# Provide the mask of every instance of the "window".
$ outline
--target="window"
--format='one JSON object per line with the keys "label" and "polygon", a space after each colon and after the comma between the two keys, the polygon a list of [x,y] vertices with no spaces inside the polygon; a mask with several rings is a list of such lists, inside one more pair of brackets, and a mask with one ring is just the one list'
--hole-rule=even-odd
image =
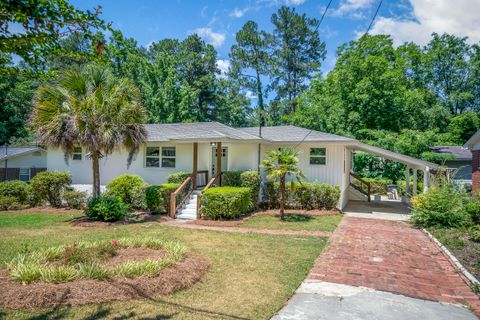
{"label": "window", "polygon": [[175,147],[162,147],[162,167],[167,168],[173,168],[175,167],[176,159],[176,151]]}
{"label": "window", "polygon": [[146,167],[159,167],[160,159],[159,147],[147,147],[146,150]]}
{"label": "window", "polygon": [[310,148],[310,164],[313,165],[325,165],[326,163],[326,148]]}
{"label": "window", "polygon": [[82,160],[82,148],[80,147],[74,147],[74,149],[72,155],[72,160]]}
{"label": "window", "polygon": [[26,182],[28,182],[30,179],[30,168],[20,168],[19,171],[19,180]]}

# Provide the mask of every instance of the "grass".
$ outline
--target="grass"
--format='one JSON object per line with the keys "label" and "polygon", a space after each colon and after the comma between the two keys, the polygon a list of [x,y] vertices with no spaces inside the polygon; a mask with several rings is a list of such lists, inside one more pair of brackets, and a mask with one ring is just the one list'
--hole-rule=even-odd
{"label": "grass", "polygon": [[459,259],[463,266],[478,279],[480,279],[480,242],[475,242],[471,240],[468,228],[433,228],[428,230],[443,244],[448,248],[457,259]]}
{"label": "grass", "polygon": [[241,227],[246,227],[264,229],[289,230],[325,231],[334,231],[342,219],[342,215],[322,216],[311,216],[296,214],[285,214],[285,221],[280,221],[279,216],[269,215],[260,215],[252,217],[245,222],[241,224]]}
{"label": "grass", "polygon": [[[148,299],[116,302],[112,303],[71,307],[64,306],[36,311],[20,311],[0,309],[0,318],[13,319],[52,318],[68,318],[75,319],[96,318],[111,319],[126,318],[219,319],[268,319],[273,315],[285,304],[308,273],[316,258],[325,247],[327,242],[327,238],[273,235],[226,233],[213,231],[184,229],[165,226],[155,222],[150,222],[104,227],[74,227],[60,219],[53,224],[32,227],[23,223],[24,212],[8,213],[11,225],[0,232],[0,267],[6,267],[6,263],[12,259],[25,248],[39,249],[58,246],[67,243],[87,241],[97,241],[126,238],[133,242],[142,237],[182,243],[189,251],[199,254],[209,262],[210,268],[203,280],[190,288],[171,295]],[[36,213],[38,222],[49,218],[50,213]]]}
{"label": "grass", "polygon": [[66,213],[61,213],[29,212],[14,211],[4,212],[0,212],[0,228],[35,228],[44,227],[57,224],[66,222],[71,220],[82,215],[80,211],[73,211]]}

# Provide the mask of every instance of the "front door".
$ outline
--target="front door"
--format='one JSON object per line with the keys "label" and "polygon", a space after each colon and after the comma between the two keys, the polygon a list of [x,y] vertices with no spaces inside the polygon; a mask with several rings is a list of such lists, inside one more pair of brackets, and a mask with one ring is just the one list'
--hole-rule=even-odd
{"label": "front door", "polygon": [[[221,166],[222,166],[221,170],[223,171],[227,171],[228,161],[228,147],[222,147],[222,151]],[[216,173],[216,165],[217,161],[216,156],[216,147],[212,147],[212,178]]]}

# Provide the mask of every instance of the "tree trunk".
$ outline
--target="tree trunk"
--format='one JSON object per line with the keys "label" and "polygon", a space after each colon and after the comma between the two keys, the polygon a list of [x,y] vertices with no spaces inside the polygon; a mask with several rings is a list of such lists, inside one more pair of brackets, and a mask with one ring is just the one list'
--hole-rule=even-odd
{"label": "tree trunk", "polygon": [[280,178],[280,219],[283,220],[284,220],[284,216],[285,200],[285,193],[286,189],[285,182],[285,176],[284,176]]}
{"label": "tree trunk", "polygon": [[261,85],[260,75],[258,69],[256,71],[257,91],[258,100],[259,114],[259,119],[260,127],[265,126],[264,113],[264,108],[262,84]]}
{"label": "tree trunk", "polygon": [[99,156],[96,152],[95,154],[92,154],[91,159],[92,159],[93,179],[93,191],[92,189],[93,196],[97,196],[100,195],[100,181],[99,162]]}

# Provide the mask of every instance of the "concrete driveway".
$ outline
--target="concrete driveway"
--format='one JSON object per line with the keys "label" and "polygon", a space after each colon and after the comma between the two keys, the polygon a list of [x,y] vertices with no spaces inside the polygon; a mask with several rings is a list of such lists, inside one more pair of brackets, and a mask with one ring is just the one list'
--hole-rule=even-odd
{"label": "concrete driveway", "polygon": [[274,319],[420,319],[425,320],[478,319],[467,307],[472,308],[480,315],[480,300],[472,291],[440,249],[421,231],[403,222],[377,219],[368,219],[346,216],[331,238],[330,246],[317,260],[309,275],[293,297]]}

